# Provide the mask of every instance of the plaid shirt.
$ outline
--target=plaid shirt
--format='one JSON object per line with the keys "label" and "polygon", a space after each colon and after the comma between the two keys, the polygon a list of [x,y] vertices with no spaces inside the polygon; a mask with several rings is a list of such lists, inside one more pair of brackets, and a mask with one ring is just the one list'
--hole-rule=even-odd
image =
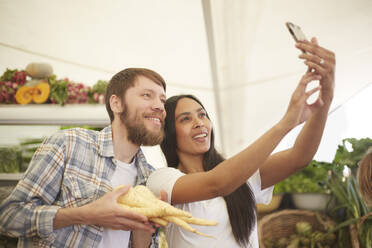
{"label": "plaid shirt", "polygon": [[[111,125],[99,132],[78,128],[61,131],[46,139],[36,152],[22,180],[20,180],[13,192],[0,206],[0,233],[14,237],[19,237],[18,247],[97,247],[102,238],[103,227],[94,225],[75,225],[53,230],[53,221],[59,208],[78,207],[98,199],[104,194],[112,190],[110,180],[116,168],[116,161],[114,157]],[[138,170],[136,184],[144,184],[153,169],[146,161],[140,148],[134,159]],[[151,247],[158,248],[158,235],[154,235]]]}

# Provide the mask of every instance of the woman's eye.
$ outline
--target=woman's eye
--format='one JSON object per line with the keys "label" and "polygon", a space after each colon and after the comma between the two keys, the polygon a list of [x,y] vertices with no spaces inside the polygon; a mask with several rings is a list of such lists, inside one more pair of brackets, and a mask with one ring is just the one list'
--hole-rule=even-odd
{"label": "woman's eye", "polygon": [[208,116],[205,114],[207,113],[200,113],[200,117],[204,117],[203,118]]}
{"label": "woman's eye", "polygon": [[181,117],[181,122],[182,122],[190,120],[190,118],[188,117],[183,117],[182,119]]}

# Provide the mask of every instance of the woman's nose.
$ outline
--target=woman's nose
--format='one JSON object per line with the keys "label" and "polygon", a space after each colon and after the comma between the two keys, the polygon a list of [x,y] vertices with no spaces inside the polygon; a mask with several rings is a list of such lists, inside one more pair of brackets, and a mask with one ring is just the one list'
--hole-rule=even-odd
{"label": "woman's nose", "polygon": [[198,128],[204,126],[204,124],[203,120],[202,120],[198,118],[196,118],[194,124],[194,128]]}

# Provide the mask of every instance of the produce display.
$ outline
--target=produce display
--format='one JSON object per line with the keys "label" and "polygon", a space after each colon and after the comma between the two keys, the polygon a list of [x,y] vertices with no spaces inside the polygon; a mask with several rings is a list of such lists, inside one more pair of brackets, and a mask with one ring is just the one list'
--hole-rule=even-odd
{"label": "produce display", "polygon": [[326,184],[327,177],[332,167],[329,163],[321,162],[313,160],[308,166],[304,168],[300,171],[281,181],[275,185],[274,189],[274,193],[329,193],[329,189]]}
{"label": "produce display", "polygon": [[15,97],[17,89],[22,86],[26,83],[26,77],[27,75],[25,71],[18,71],[17,69],[13,70],[7,69],[0,78],[0,103],[11,104],[16,104],[16,97]]}
{"label": "produce display", "polygon": [[0,147],[0,173],[16,173],[20,172],[22,165],[22,155],[20,147],[16,146],[11,146],[9,147]]}
{"label": "produce display", "polygon": [[7,69],[0,78],[0,104],[28,104],[33,103],[37,104],[48,103],[64,105],[67,104],[73,104],[96,103],[102,104],[105,102],[104,95],[107,85],[107,81],[99,80],[92,87],[72,81],[67,78],[61,79],[57,79],[57,76],[53,74],[53,69],[51,65],[46,63],[29,63],[25,70],[16,70]]}
{"label": "produce display", "polygon": [[22,104],[27,104],[31,102],[31,100],[35,103],[40,104],[46,102],[49,97],[50,91],[50,86],[47,82],[43,81],[34,81],[32,82],[36,85],[35,86],[31,86],[34,84],[28,83],[26,85],[19,87],[16,93],[16,99],[17,103]]}
{"label": "produce display", "polygon": [[8,146],[0,146],[0,173],[20,173],[26,171],[26,170],[31,159],[36,150],[43,140],[43,138],[37,138],[33,139],[26,139],[18,145]]}
{"label": "produce display", "polygon": [[119,197],[118,202],[123,208],[131,210],[135,212],[146,216],[153,222],[158,224],[162,226],[166,226],[170,222],[171,222],[183,228],[188,231],[204,236],[209,237],[213,237],[208,235],[201,233],[188,224],[202,225],[207,226],[214,226],[218,224],[217,222],[193,217],[190,213],[179,209],[174,207],[167,203],[159,199],[146,187],[141,185],[137,185],[129,190],[126,194]]}
{"label": "produce display", "polygon": [[319,230],[314,231],[310,223],[305,221],[296,223],[295,233],[287,237],[283,237],[277,240],[268,239],[264,240],[265,248],[299,248],[299,247],[303,248],[307,247],[308,248],[328,248],[332,247],[336,240],[336,235],[332,232],[327,231],[331,231],[334,226],[330,224],[325,227],[325,232],[317,231]]}

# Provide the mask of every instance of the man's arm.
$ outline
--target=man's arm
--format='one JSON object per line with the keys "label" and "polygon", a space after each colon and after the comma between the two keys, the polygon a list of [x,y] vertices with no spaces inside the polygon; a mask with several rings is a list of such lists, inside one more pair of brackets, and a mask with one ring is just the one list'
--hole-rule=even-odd
{"label": "man's arm", "polygon": [[59,192],[63,174],[64,154],[65,148],[63,132],[59,132],[54,135],[44,140],[43,144],[36,151],[22,180],[20,180],[12,194],[5,200],[0,207],[0,232],[1,232],[13,237],[25,237],[38,236],[42,238],[46,238],[53,233],[53,220],[57,211],[61,207],[52,205],[55,201],[56,197]]}
{"label": "man's arm", "polygon": [[154,233],[154,230],[148,222],[147,217],[125,209],[121,207],[117,202],[117,198],[121,195],[126,193],[129,190],[130,186],[121,187],[107,193],[99,199],[83,206],[74,208],[60,208],[57,213],[54,220],[53,225],[54,230],[76,224],[93,225],[104,226],[104,227],[116,230],[144,230],[150,233]]}

